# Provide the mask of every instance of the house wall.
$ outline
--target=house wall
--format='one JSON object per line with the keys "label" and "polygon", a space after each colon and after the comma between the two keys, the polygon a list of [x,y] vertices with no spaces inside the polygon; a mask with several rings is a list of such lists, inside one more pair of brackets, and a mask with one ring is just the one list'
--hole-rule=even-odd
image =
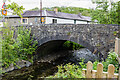
{"label": "house wall", "polygon": [[6,18],[5,21],[7,24],[8,25],[12,26],[16,26],[21,24],[20,20],[21,22],[21,19],[19,18]]}
{"label": "house wall", "polygon": [[[55,19],[57,19],[57,24],[74,24],[74,20],[63,19],[50,17],[45,17],[45,24],[53,24],[52,20]],[[6,18],[6,23],[11,26],[16,26],[21,25],[21,18]],[[32,17],[28,18],[28,25],[33,25],[40,24],[40,17]],[[80,21],[76,20],[76,24],[87,24],[87,21]]]}
{"label": "house wall", "polygon": [[87,24],[87,21],[77,21],[76,19],[76,24]]}
{"label": "house wall", "polygon": [[60,24],[74,24],[74,20],[70,20],[57,18],[50,17],[46,17],[46,22],[44,23],[48,24],[52,24],[52,20],[55,19],[57,19],[57,23]]}
{"label": "house wall", "polygon": [[30,17],[32,18],[28,18],[28,24],[31,25],[35,25],[40,23],[40,18],[38,17]]}
{"label": "house wall", "polygon": [[[21,25],[21,18],[6,18],[5,20],[8,25],[13,26]],[[32,18],[28,18],[28,24],[30,25],[34,25],[40,23],[40,18],[36,17]]]}
{"label": "house wall", "polygon": [[[52,24],[52,21],[53,19],[57,19],[57,23],[60,24],[74,24],[74,20],[63,19],[50,17],[46,17],[46,24]],[[87,21],[80,21],[76,20],[76,24],[87,24]]]}

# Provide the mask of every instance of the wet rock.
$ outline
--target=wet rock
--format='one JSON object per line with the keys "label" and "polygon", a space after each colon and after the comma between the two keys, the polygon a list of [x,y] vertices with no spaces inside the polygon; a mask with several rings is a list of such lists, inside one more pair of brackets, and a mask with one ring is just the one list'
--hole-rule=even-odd
{"label": "wet rock", "polygon": [[26,66],[25,61],[23,60],[19,61],[17,61],[16,64],[15,69],[18,69]]}
{"label": "wet rock", "polygon": [[12,71],[16,69],[19,69],[24,67],[28,67],[33,64],[28,61],[22,60],[21,61],[17,61],[16,64],[16,66],[12,64],[9,64],[11,65],[7,68],[4,68],[3,66],[2,70],[4,73],[7,72]]}
{"label": "wet rock", "polygon": [[28,66],[32,65],[32,63],[28,61],[25,61],[26,65],[26,67],[30,67]]}
{"label": "wet rock", "polygon": [[13,66],[12,62],[8,68],[2,68],[3,73],[4,72],[8,72],[14,70],[14,64]]}
{"label": "wet rock", "polygon": [[95,54],[92,54],[92,52],[85,48],[82,48],[82,49],[74,51],[71,55],[71,59],[69,59],[73,62],[78,64],[81,60],[82,59],[84,59],[84,62],[92,61],[92,62],[99,59],[98,58]]}
{"label": "wet rock", "polygon": [[19,69],[20,66],[20,68],[25,67],[30,67],[28,66],[32,65],[32,63],[28,61],[23,60],[16,62],[16,64],[15,69]]}

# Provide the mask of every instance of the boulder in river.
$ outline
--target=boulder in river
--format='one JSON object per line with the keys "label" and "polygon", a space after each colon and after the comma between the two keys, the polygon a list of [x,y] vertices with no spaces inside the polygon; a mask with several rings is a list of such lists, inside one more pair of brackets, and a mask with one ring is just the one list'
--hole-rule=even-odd
{"label": "boulder in river", "polygon": [[84,48],[77,50],[73,51],[73,52],[70,57],[70,61],[77,64],[82,60],[80,59],[84,59],[84,62],[92,61],[93,62],[96,60],[98,60],[98,58],[95,54],[91,54],[93,53],[89,50],[85,48]]}

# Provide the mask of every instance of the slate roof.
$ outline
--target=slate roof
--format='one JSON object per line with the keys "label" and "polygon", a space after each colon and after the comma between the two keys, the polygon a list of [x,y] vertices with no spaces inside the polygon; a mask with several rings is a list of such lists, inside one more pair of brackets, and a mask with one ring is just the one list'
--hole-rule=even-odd
{"label": "slate roof", "polygon": [[[91,17],[83,16],[79,14],[72,14],[68,13],[58,12],[56,13],[55,11],[51,11],[43,10],[42,12],[42,16],[51,17],[60,18],[69,19],[78,20],[87,21],[91,21]],[[36,11],[26,11],[21,15],[24,17],[40,17],[40,11],[38,10]],[[11,15],[9,16],[5,16],[8,17],[20,17],[16,15]]]}

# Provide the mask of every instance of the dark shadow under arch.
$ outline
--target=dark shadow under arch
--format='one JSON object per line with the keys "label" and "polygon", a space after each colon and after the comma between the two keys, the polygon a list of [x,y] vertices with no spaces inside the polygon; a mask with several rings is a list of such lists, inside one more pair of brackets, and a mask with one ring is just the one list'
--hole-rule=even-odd
{"label": "dark shadow under arch", "polygon": [[[99,52],[96,48],[89,44],[89,42],[85,41],[84,41],[82,37],[78,37],[76,40],[76,37],[71,37],[68,35],[57,35],[53,36],[50,36],[42,38],[42,39],[38,37],[37,42],[38,40],[38,50],[39,48],[39,47],[46,43],[53,41],[61,41],[60,44],[62,44],[66,41],[71,41],[79,44],[85,47],[91,51],[91,52],[96,54],[96,56],[98,56],[100,60],[101,60],[103,56],[100,51]],[[44,49],[44,46],[43,47]]]}

